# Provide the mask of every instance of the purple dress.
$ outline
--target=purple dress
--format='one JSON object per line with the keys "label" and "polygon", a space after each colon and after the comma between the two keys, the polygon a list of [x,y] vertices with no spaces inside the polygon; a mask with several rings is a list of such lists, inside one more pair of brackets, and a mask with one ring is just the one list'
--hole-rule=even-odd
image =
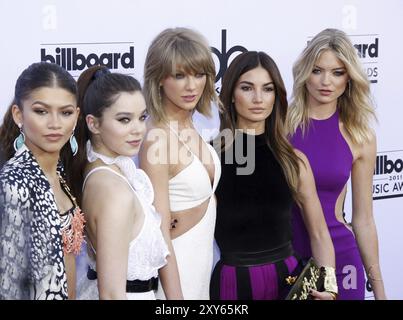
{"label": "purple dress", "polygon": [[[336,273],[339,290],[339,299],[348,300],[364,299],[365,293],[365,281],[363,265],[356,241],[353,233],[348,227],[346,222],[339,221],[336,217],[335,208],[337,200],[349,178],[352,167],[353,157],[350,149],[340,131],[338,110],[330,118],[323,120],[311,119],[308,127],[304,135],[299,127],[291,140],[292,145],[306,155],[311,165],[315,180],[317,190],[327,224],[334,246],[336,258]],[[311,258],[310,242],[299,208],[294,207],[292,224],[293,232],[293,245],[296,252],[303,258]]]}

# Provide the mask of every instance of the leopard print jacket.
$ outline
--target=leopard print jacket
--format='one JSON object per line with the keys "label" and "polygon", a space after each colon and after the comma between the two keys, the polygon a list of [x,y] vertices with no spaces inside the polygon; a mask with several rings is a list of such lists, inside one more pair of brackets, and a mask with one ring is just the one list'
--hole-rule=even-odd
{"label": "leopard print jacket", "polygon": [[31,152],[24,146],[6,163],[0,172],[0,299],[67,299],[67,279],[65,270],[61,231],[61,221],[53,192],[45,175]]}

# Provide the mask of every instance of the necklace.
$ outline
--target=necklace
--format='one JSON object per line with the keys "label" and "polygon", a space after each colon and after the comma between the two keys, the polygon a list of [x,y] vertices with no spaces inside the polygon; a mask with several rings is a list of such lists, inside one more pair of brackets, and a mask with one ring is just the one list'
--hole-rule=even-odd
{"label": "necklace", "polygon": [[84,232],[85,220],[84,215],[78,205],[75,197],[73,196],[69,187],[59,172],[58,171],[59,179],[60,183],[63,189],[73,203],[73,208],[66,213],[68,214],[60,216],[62,221],[61,226],[62,237],[63,247],[64,254],[73,253],[77,256],[80,252],[82,244],[84,240]]}

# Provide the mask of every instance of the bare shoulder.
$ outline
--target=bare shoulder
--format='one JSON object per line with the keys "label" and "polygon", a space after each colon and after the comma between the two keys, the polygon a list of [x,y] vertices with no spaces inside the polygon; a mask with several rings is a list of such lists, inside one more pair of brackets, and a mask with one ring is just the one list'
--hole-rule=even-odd
{"label": "bare shoulder", "polygon": [[142,145],[142,149],[147,149],[152,146],[167,146],[168,142],[168,138],[170,133],[168,127],[164,125],[161,123],[156,123],[148,120],[147,125],[147,129]]}
{"label": "bare shoulder", "polygon": [[147,127],[147,131],[141,146],[139,154],[139,161],[140,167],[150,174],[150,171],[161,170],[167,170],[168,159],[169,151],[169,135],[170,133],[168,128],[162,124],[148,123]]}
{"label": "bare shoulder", "polygon": [[97,204],[104,204],[105,202],[122,203],[127,204],[133,201],[133,192],[127,182],[124,178],[108,170],[98,170],[89,176],[85,186],[84,193],[85,198],[89,198],[96,199]]}
{"label": "bare shoulder", "polygon": [[304,162],[309,160],[307,158],[306,156],[303,152],[298,149],[294,148],[294,151],[300,160]]}
{"label": "bare shoulder", "polygon": [[376,149],[377,142],[376,135],[374,131],[371,131],[369,137],[369,139],[364,143],[363,144],[363,149]]}
{"label": "bare shoulder", "polygon": [[372,130],[369,137],[365,142],[357,146],[358,159],[371,159],[375,157],[376,157],[377,145],[376,136],[375,134]]}
{"label": "bare shoulder", "polygon": [[309,166],[309,161],[308,159],[304,153],[298,149],[295,149],[294,147],[294,151],[297,156],[299,161],[298,161],[300,169],[306,169],[306,166]]}
{"label": "bare shoulder", "polygon": [[127,182],[121,177],[108,170],[98,170],[90,175],[84,190],[83,199],[83,210],[86,216],[89,229],[94,234],[101,230],[118,230],[113,233],[119,233],[126,234],[134,222],[135,214],[139,204],[137,198]]}
{"label": "bare shoulder", "polygon": [[305,179],[309,179],[313,177],[312,169],[310,165],[310,163],[307,157],[303,152],[298,149],[295,149],[294,147],[294,152],[295,152],[298,158],[298,161],[300,173],[300,181],[302,182],[307,180]]}
{"label": "bare shoulder", "polygon": [[373,153],[375,151],[376,154],[376,135],[374,131],[375,130],[370,129],[369,135],[368,139],[364,142],[360,144],[357,144],[353,142],[346,129],[342,121],[340,121],[339,124],[340,131],[343,137],[350,149],[353,156],[353,162]]}

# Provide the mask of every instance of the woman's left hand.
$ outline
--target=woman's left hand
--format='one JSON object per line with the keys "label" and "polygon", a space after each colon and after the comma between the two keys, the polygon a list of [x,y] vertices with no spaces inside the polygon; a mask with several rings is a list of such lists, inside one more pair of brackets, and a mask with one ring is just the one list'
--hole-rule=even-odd
{"label": "woman's left hand", "polygon": [[317,291],[313,289],[310,292],[310,294],[314,300],[335,300],[333,295],[329,292],[324,291],[322,292]]}

